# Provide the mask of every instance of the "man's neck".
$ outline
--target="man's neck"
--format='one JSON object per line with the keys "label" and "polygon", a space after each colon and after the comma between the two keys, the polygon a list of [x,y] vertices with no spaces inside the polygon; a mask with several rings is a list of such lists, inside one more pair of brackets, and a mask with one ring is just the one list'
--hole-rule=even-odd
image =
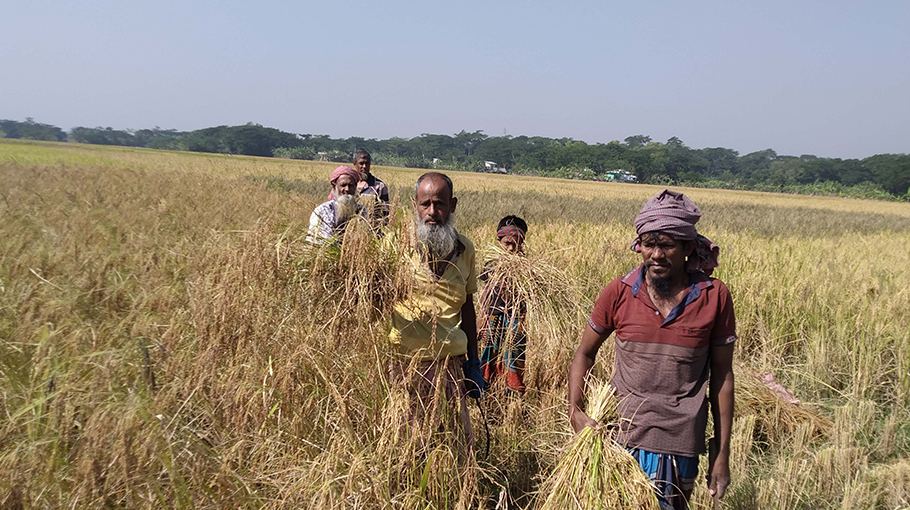
{"label": "man's neck", "polygon": [[429,268],[437,278],[441,278],[450,263],[455,255],[459,250],[459,245],[457,242],[455,249],[445,257],[432,258],[428,263]]}
{"label": "man's neck", "polygon": [[684,297],[689,286],[690,281],[688,273],[685,272],[672,278],[670,288],[668,292],[658,292],[657,287],[654,285],[650,276],[646,274],[647,288],[648,296],[664,317],[668,316],[671,310],[681,302]]}

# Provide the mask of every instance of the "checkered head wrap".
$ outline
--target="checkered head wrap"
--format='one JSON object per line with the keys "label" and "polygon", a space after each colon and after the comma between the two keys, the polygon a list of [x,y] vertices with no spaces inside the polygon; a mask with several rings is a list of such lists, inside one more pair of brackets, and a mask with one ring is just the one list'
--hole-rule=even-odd
{"label": "checkered head wrap", "polygon": [[708,275],[718,266],[719,247],[708,239],[698,233],[695,227],[701,216],[701,212],[697,205],[684,194],[665,189],[647,201],[636,218],[635,223],[637,236],[630,247],[635,252],[641,252],[640,237],[643,233],[654,232],[660,232],[681,241],[696,240],[696,250],[687,258],[686,267],[689,272],[701,271]]}
{"label": "checkered head wrap", "polygon": [[497,237],[500,239],[507,236],[515,237],[519,239],[524,239],[525,235],[525,232],[515,225],[509,224],[505,225],[497,231]]}

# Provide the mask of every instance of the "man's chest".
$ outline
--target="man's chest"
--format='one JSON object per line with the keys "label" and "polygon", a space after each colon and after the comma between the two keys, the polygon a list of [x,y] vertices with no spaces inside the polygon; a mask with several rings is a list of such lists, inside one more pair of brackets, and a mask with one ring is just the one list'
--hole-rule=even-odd
{"label": "man's chest", "polygon": [[361,194],[366,195],[374,195],[378,197],[382,195],[384,185],[378,182],[371,185],[366,183],[365,181],[360,181],[360,183],[358,186],[358,190]]}
{"label": "man's chest", "polygon": [[688,304],[674,316],[672,309],[663,313],[654,304],[629,295],[622,300],[615,316],[615,332],[618,339],[628,342],[657,343],[695,349],[705,348],[709,346],[715,322],[715,314],[710,310],[708,300],[697,300]]}
{"label": "man's chest", "polygon": [[466,290],[467,276],[463,270],[456,265],[450,264],[439,274],[425,266],[419,267],[414,278],[414,297],[426,304],[432,304],[437,307],[460,307],[466,300]]}

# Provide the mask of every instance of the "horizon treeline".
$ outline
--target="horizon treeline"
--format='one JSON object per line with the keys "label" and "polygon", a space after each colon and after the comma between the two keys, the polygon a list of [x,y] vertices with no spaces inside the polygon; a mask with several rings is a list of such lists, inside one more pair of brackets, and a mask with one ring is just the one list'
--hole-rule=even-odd
{"label": "horizon treeline", "polygon": [[721,147],[694,149],[675,136],[663,143],[654,141],[647,135],[632,135],[621,141],[591,144],[575,139],[519,136],[490,136],[480,131],[462,131],[454,135],[426,134],[411,138],[367,139],[359,137],[332,138],[327,135],[295,134],[252,123],[236,126],[219,126],[185,132],[172,129],[115,130],[111,128],[73,127],[68,134],[56,126],[38,123],[29,117],[25,122],[0,119],[0,138],[12,138],[140,147],[159,149],[344,162],[350,162],[352,153],[359,148],[369,150],[376,165],[475,171],[486,171],[485,161],[491,161],[513,173],[579,179],[606,180],[618,170],[630,171],[642,183],[830,195],[895,200],[910,200],[910,154],[880,154],[861,159],[828,158],[811,155],[791,156],[781,155],[770,149],[740,155],[737,151]]}

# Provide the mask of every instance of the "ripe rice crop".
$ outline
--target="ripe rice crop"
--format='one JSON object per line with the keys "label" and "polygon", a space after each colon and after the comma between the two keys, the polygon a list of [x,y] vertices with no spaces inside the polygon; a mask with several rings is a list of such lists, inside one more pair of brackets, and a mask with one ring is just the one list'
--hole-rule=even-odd
{"label": "ripe rice crop", "polygon": [[[639,263],[630,249],[633,216],[657,187],[452,172],[458,204],[458,228],[485,254],[493,251],[496,221],[507,214],[520,215],[530,223],[526,261],[543,309],[529,324],[529,390],[520,400],[491,392],[484,400],[490,439],[489,455],[460,466],[443,430],[408,432],[398,425],[405,410],[388,372],[388,306],[413,290],[397,261],[409,242],[410,194],[420,170],[375,167],[374,172],[391,186],[396,200],[384,244],[355,229],[337,251],[306,252],[304,239],[310,213],[325,197],[333,164],[67,144],[0,141],[0,411],[0,508],[478,508],[498,501],[510,508],[532,508],[543,481],[555,470],[571,434],[565,411],[568,363],[599,289]],[[910,317],[910,204],[694,189],[686,191],[705,212],[699,230],[721,246],[721,265],[714,274],[730,286],[737,312],[737,409],[731,448],[732,485],[723,501],[724,508],[902,508],[910,505]],[[749,374],[769,372],[801,402],[798,408],[778,399]],[[600,352],[593,374],[603,379],[610,375],[611,341]],[[713,508],[700,474],[691,508]],[[478,444],[487,442],[480,411],[470,408]]]}
{"label": "ripe rice crop", "polygon": [[519,329],[507,328],[499,350],[504,352],[513,349],[518,332],[534,340],[528,346],[526,371],[528,383],[536,389],[549,389],[562,388],[567,381],[567,373],[551,370],[552,366],[567,366],[571,361],[571,353],[564,348],[565,338],[574,336],[578,327],[586,318],[580,311],[585,299],[572,284],[568,274],[554,265],[547,254],[515,255],[505,252],[497,246],[487,250],[484,265],[489,276],[484,283],[479,302],[478,310],[484,311],[489,307],[494,288],[507,298],[507,315],[514,317],[521,316]]}

